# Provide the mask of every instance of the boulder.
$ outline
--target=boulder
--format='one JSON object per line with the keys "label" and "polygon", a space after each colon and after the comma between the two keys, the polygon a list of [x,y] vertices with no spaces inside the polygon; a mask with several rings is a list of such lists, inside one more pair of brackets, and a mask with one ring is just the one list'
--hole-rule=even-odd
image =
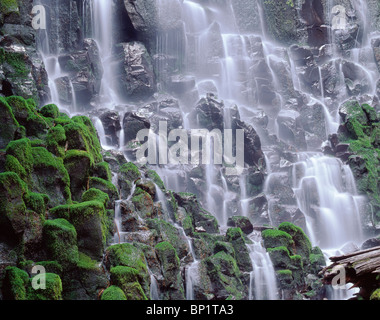
{"label": "boulder", "polygon": [[155,86],[155,80],[152,62],[151,58],[144,44],[135,40],[134,42],[122,43],[116,45],[114,54],[116,59],[115,76],[115,86],[119,95],[127,101],[138,101],[145,100],[152,96],[156,89]]}

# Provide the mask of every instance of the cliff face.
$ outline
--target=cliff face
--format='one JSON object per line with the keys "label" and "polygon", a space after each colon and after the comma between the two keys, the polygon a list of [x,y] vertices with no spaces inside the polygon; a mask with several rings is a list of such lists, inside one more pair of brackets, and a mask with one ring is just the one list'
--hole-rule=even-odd
{"label": "cliff face", "polygon": [[[184,299],[222,300],[227,299],[320,299],[330,297],[319,272],[326,263],[322,252],[312,236],[325,234],[320,230],[309,230],[320,219],[322,203],[316,185],[306,185],[306,199],[300,199],[296,184],[308,178],[303,159],[310,151],[332,156],[341,171],[345,195],[351,191],[346,165],[350,165],[360,195],[367,197],[360,212],[366,237],[376,237],[380,219],[378,86],[379,39],[369,31],[380,31],[380,11],[378,1],[366,1],[367,9],[350,0],[334,1],[227,1],[182,2],[175,0],[143,1],[111,0],[106,7],[102,1],[66,0],[11,0],[0,3],[0,107],[3,121],[0,130],[0,298],[20,300],[51,299],[109,300]],[[227,163],[217,166],[193,165],[174,166],[138,165],[136,155],[141,143],[135,139],[139,130],[148,129],[158,135],[161,122],[166,123],[168,129],[232,129],[244,132],[244,170],[241,176],[226,175]],[[32,5],[42,5],[46,11],[47,30],[35,30],[32,26]],[[47,290],[33,287],[37,267],[46,271]],[[267,262],[274,284],[264,282],[257,259]],[[333,17],[342,14],[346,28],[337,29]],[[254,288],[262,283],[267,290],[264,294]],[[363,12],[370,12],[369,24]]]}

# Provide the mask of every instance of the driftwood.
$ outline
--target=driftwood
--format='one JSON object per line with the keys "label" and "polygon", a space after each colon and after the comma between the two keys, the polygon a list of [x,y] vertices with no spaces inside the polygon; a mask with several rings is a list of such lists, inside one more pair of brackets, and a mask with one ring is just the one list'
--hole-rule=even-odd
{"label": "driftwood", "polygon": [[354,285],[350,288],[360,288],[360,291],[356,295],[364,299],[368,299],[371,293],[376,289],[380,287],[380,247],[375,247],[369,249],[363,250],[340,256],[330,257],[332,264],[324,268],[321,272],[323,275],[323,282],[326,284],[333,284],[334,279],[341,277],[344,268],[344,279],[345,283],[351,283]]}

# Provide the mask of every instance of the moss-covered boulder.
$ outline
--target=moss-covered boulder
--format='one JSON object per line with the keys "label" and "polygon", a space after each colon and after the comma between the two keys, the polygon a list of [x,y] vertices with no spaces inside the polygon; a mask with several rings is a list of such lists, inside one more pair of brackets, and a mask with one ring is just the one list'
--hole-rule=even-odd
{"label": "moss-covered boulder", "polygon": [[19,127],[19,124],[14,115],[11,108],[7,102],[3,97],[0,97],[0,112],[2,116],[2,124],[0,127],[0,149],[4,149],[8,144],[11,141],[15,139],[15,135]]}
{"label": "moss-covered boulder", "polygon": [[56,219],[52,220],[47,220],[44,224],[43,230],[44,244],[49,258],[53,260],[58,261],[61,265],[65,266],[69,266],[74,265],[78,262],[79,256],[77,244],[77,233],[73,225],[64,219]]}
{"label": "moss-covered boulder", "polygon": [[181,193],[173,193],[174,198],[176,202],[176,206],[183,207],[190,216],[193,223],[194,228],[200,228],[204,229],[208,233],[219,233],[219,226],[216,218],[208,212],[201,207],[196,196],[191,193],[185,193],[179,192]]}
{"label": "moss-covered boulder", "polygon": [[154,210],[154,200],[153,200],[151,195],[140,187],[137,187],[134,192],[132,197],[131,200],[134,205],[135,208],[139,215],[144,219],[149,218],[153,218]]}
{"label": "moss-covered boulder", "polygon": [[106,300],[119,301],[117,300],[123,301],[127,300],[127,299],[122,289],[114,285],[113,285],[104,290],[104,291],[101,297],[101,300]]}
{"label": "moss-covered boulder", "polygon": [[[50,273],[45,273],[44,276],[44,287],[40,287],[36,288],[33,287],[33,278],[30,279],[30,283],[27,292],[28,300],[62,300],[62,283],[61,279],[58,274]],[[43,281],[40,278],[39,282]]]}
{"label": "moss-covered boulder", "polygon": [[80,203],[69,205],[58,206],[50,210],[50,213],[53,217],[66,219],[72,223],[75,228],[78,235],[78,247],[81,252],[88,254],[92,258],[97,259],[101,257],[109,235],[109,224],[110,222],[104,206],[104,202],[93,200]]}
{"label": "moss-covered boulder", "polygon": [[95,188],[100,190],[106,193],[109,197],[111,206],[111,203],[113,208],[115,201],[119,200],[119,194],[117,188],[113,185],[111,181],[105,180],[101,178],[97,177],[90,177],[88,181],[88,188]]}
{"label": "moss-covered boulder", "polygon": [[132,268],[137,271],[138,275],[139,282],[146,296],[149,296],[150,281],[150,277],[146,263],[143,251],[139,248],[129,243],[123,243],[121,244],[113,245],[107,248],[106,253],[106,259],[105,264],[110,271],[112,267],[122,266]]}
{"label": "moss-covered boulder", "polygon": [[189,249],[188,243],[184,236],[176,227],[162,219],[154,218],[156,219],[147,219],[146,221],[147,225],[150,230],[155,230],[157,234],[156,242],[164,242],[162,241],[168,242],[174,247],[178,256],[182,259],[188,255],[190,250]]}
{"label": "moss-covered boulder", "polygon": [[226,241],[231,243],[233,247],[235,252],[235,256],[238,266],[241,271],[249,272],[252,271],[252,264],[249,253],[243,233],[241,229],[236,227],[228,228],[226,235]]}
{"label": "moss-covered boulder", "polygon": [[91,170],[93,166],[92,158],[88,152],[80,150],[69,150],[66,154],[64,160],[64,165],[69,175],[70,179],[70,189],[73,201],[79,201],[84,191],[86,191],[88,187]]}
{"label": "moss-covered boulder", "polygon": [[271,36],[271,38],[282,43],[287,44],[292,43],[297,40],[298,36],[298,31],[297,27],[298,21],[298,14],[294,4],[293,0],[266,0],[262,2],[264,17],[265,25],[266,23],[267,34]]}
{"label": "moss-covered boulder", "polygon": [[159,242],[155,247],[156,252],[159,260],[161,264],[162,272],[164,279],[162,286],[171,299],[180,300],[184,300],[184,290],[181,277],[180,268],[180,261],[176,251],[174,247],[167,241]]}
{"label": "moss-covered boulder", "polygon": [[66,203],[71,201],[70,178],[61,158],[55,156],[43,147],[32,147],[33,166],[32,179],[33,186],[31,191],[48,195],[51,201],[50,202],[52,206],[55,206]]}
{"label": "moss-covered boulder", "polygon": [[141,178],[141,174],[139,170],[136,165],[131,162],[127,162],[129,163],[122,164],[119,169],[118,176],[118,184],[120,188],[121,197],[124,199],[128,198],[131,192],[133,183],[138,179]]}
{"label": "moss-covered boulder", "polygon": [[301,228],[289,222],[284,222],[279,225],[278,230],[283,231],[289,234],[294,242],[293,251],[294,254],[297,254],[301,256],[305,265],[308,264],[310,255],[312,250],[312,246],[310,241],[309,239]]}
{"label": "moss-covered boulder", "polygon": [[67,146],[68,150],[80,150],[88,152],[93,162],[97,163],[102,161],[101,148],[99,140],[95,129],[90,119],[84,116],[74,116],[69,123],[64,126],[66,136],[67,140]]}
{"label": "moss-covered boulder", "polygon": [[25,271],[20,269],[16,267],[7,267],[5,271],[5,275],[2,288],[3,296],[5,300],[27,300],[27,287],[29,283],[29,275]]}
{"label": "moss-covered boulder", "polygon": [[99,264],[99,261],[94,260],[82,252],[79,252],[79,258],[77,264],[69,269],[64,271],[62,275],[62,282],[64,290],[62,294],[64,300],[94,300],[98,299],[101,293],[109,284],[109,280],[103,269]]}
{"label": "moss-covered boulder", "polygon": [[122,289],[128,300],[148,300],[140,284],[144,279],[140,277],[140,273],[136,269],[128,267],[122,266],[117,266],[110,269],[111,279],[111,283],[117,286]]}
{"label": "moss-covered boulder", "polygon": [[24,195],[27,191],[25,184],[15,172],[5,172],[0,174],[0,239],[9,243],[17,243],[21,238],[26,226],[26,207],[23,198]]}
{"label": "moss-covered boulder", "polygon": [[292,239],[291,235],[286,232],[280,230],[274,229],[265,229],[267,230],[263,230],[262,235],[265,248],[267,248],[284,247],[291,251],[293,247],[294,243],[293,239]]}
{"label": "moss-covered boulder", "polygon": [[14,140],[9,143],[6,148],[6,171],[12,171],[16,173],[28,184],[30,180],[30,176],[33,169],[33,159],[31,142],[27,137],[22,139]]}
{"label": "moss-covered boulder", "polygon": [[377,289],[371,294],[370,299],[370,300],[379,301],[380,299],[380,288],[378,289]]}
{"label": "moss-covered boulder", "polygon": [[243,300],[248,294],[246,285],[245,287],[241,280],[241,273],[235,259],[230,255],[223,251],[221,251],[200,262],[204,265],[212,287],[212,292],[216,300],[224,300],[228,299],[237,300]]}
{"label": "moss-covered boulder", "polygon": [[227,222],[227,226],[232,227],[237,227],[241,229],[247,235],[253,232],[253,226],[248,217],[240,216],[232,216],[234,217],[230,217]]}

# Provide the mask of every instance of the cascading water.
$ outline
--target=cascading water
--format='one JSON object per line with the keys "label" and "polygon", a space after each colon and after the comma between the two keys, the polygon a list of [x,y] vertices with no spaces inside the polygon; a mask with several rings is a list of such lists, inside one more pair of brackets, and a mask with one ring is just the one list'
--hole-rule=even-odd
{"label": "cascading water", "polygon": [[[200,3],[197,1],[180,1],[185,38],[184,45],[169,43],[173,40],[166,34],[157,36],[158,53],[171,54],[174,47],[180,56],[188,75],[195,78],[199,95],[212,91],[224,102],[224,127],[230,127],[231,116],[229,112],[232,105],[237,104],[241,118],[256,129],[254,117],[259,112],[270,114],[270,130],[277,134],[279,140],[285,140],[278,122],[279,115],[294,116],[297,112],[288,112],[283,91],[283,81],[274,65],[285,65],[285,70],[289,72],[294,91],[301,93],[304,105],[310,107],[321,104],[324,116],[325,138],[337,131],[339,124],[338,110],[333,108],[323,76],[323,66],[318,64],[317,91],[313,92],[306,88],[302,76],[303,71],[289,50],[269,41],[265,28],[263,7],[258,0],[257,8],[260,18],[260,29],[254,34],[241,34],[238,29],[231,0]],[[310,148],[308,152],[294,152],[297,159],[292,165],[292,169],[287,173],[281,165],[272,164],[266,151],[271,149],[268,141],[263,147],[267,161],[267,178],[264,192],[268,199],[269,223],[276,224],[270,210],[279,200],[269,194],[271,181],[292,173],[292,186],[298,207],[305,216],[306,230],[314,246],[320,246],[327,255],[338,250],[348,242],[355,242],[359,244],[362,240],[360,217],[360,206],[362,199],[357,193],[350,168],[336,158],[324,156],[319,152],[319,146]],[[237,214],[230,209],[237,198],[239,203],[237,212],[242,215],[249,216],[251,198],[247,195],[248,183],[246,173],[239,177],[239,190],[231,191],[221,168],[211,164],[204,167],[206,187],[202,205],[215,216],[224,229],[230,216]],[[112,46],[112,1],[92,0],[89,4],[93,36],[99,47],[104,70],[100,92],[102,107],[113,109],[120,101],[113,87]],[[248,246],[253,269],[250,275],[249,299],[279,299],[275,272],[268,255],[257,236],[257,231],[248,236],[254,243]],[[362,65],[362,58],[370,48],[369,26],[366,22],[361,29],[366,38],[349,52],[352,57],[346,59],[361,70],[370,81],[368,92],[373,93],[378,75],[373,56]],[[41,50],[48,73],[53,102],[60,102],[55,80],[65,76],[60,68],[56,54],[46,48]],[[187,191],[181,180],[188,173],[180,167],[163,166],[156,169],[168,189],[179,191]],[[199,265],[191,241],[180,226],[175,226],[188,241],[192,262],[186,267],[186,297],[190,300],[194,299],[194,290]],[[348,98],[344,72],[344,61],[335,50],[329,62],[338,79],[336,85],[340,102]],[[115,243],[125,241],[120,230],[120,201],[116,201],[115,218],[118,232],[115,236]],[[261,95],[262,88],[267,88],[273,84],[274,102],[271,106]],[[365,1],[356,1],[356,9],[364,20],[368,9]],[[165,195],[157,186],[157,198],[162,204],[165,215],[169,212]],[[190,119],[190,113],[181,110],[185,128],[189,130],[196,119]],[[98,119],[94,119],[103,147],[107,148],[103,129]],[[151,298],[159,298],[156,280],[151,272]],[[120,150],[124,150],[124,133],[123,129],[119,133]],[[333,1],[327,1],[329,10],[327,16],[332,19]],[[335,42],[334,33],[329,31],[329,45]],[[73,92],[71,112],[75,111],[75,93]],[[256,77],[252,70],[263,73]],[[266,135],[261,141],[270,140]]]}

